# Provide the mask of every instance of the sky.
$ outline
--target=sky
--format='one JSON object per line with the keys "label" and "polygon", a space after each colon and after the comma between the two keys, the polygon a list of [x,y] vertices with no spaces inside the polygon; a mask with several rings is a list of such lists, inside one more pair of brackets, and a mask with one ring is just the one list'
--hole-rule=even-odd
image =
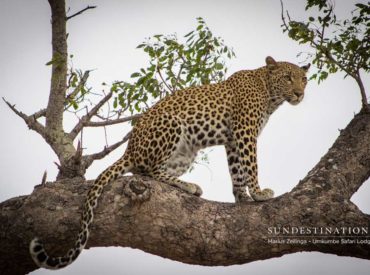
{"label": "sky", "polygon": [[[108,1],[66,1],[71,14],[89,5],[95,5],[99,7],[70,20],[67,27],[69,53],[74,55],[73,66],[84,70],[93,69],[89,83],[98,92],[102,90],[101,82],[111,83],[116,80],[128,80],[131,73],[146,65],[147,58],[136,46],[151,35],[176,33],[181,37],[196,27],[196,17],[202,16],[214,34],[222,37],[227,45],[232,46],[237,57],[228,63],[229,74],[242,69],[253,69],[264,65],[265,56],[271,55],[277,60],[297,63],[304,61],[296,55],[310,50],[289,39],[281,30],[280,1],[215,0],[159,1],[142,0]],[[259,182],[262,188],[272,188],[277,196],[290,191],[325,154],[339,134],[339,130],[344,128],[359,110],[361,105],[359,92],[355,82],[338,72],[320,85],[312,81],[308,84],[304,101],[297,106],[285,104],[272,115],[258,141]],[[28,115],[46,106],[50,81],[50,67],[44,65],[51,59],[51,40],[50,9],[46,0],[0,0],[0,7],[0,86],[0,95]],[[298,253],[277,258],[229,267],[204,267],[184,264],[148,254],[136,249],[124,248],[95,248],[84,251],[74,264],[54,274],[149,274],[242,274],[314,274],[366,274],[370,268],[370,261],[317,253]],[[48,181],[54,180],[57,172],[54,162],[57,158],[50,148],[38,134],[28,130],[24,122],[11,111],[4,103],[0,101],[0,124],[2,128],[0,147],[0,202],[20,195],[31,194],[34,185],[40,184],[44,170],[48,171]],[[209,164],[196,165],[193,171],[181,178],[201,185],[204,199],[233,202],[229,172],[223,147],[215,147],[209,150]],[[105,144],[103,129],[89,129],[84,132],[86,153],[92,153],[102,149]],[[92,179],[122,155],[126,146],[121,146],[106,158],[93,164],[87,172],[87,178]],[[351,199],[363,212],[370,213],[370,188],[368,180]],[[285,5],[293,18],[303,18],[305,1],[285,0]],[[130,128],[126,125],[117,125],[106,129],[109,144],[119,140]],[[339,18],[348,17],[355,2],[367,2],[361,1],[337,0],[335,12]],[[75,122],[74,116],[66,116],[65,129],[71,129]],[[365,87],[369,87],[370,80],[368,75],[363,75]],[[31,274],[50,274],[47,270],[37,270]],[[314,67],[310,73],[316,72]]]}

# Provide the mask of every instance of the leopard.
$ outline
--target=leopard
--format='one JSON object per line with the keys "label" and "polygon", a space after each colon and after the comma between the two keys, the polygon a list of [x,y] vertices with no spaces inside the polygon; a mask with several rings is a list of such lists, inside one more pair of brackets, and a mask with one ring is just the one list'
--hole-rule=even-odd
{"label": "leopard", "polygon": [[123,156],[105,170],[97,177],[87,195],[82,214],[80,230],[74,246],[64,256],[54,257],[48,255],[42,243],[37,237],[30,242],[29,250],[32,258],[39,267],[50,269],[58,269],[69,265],[74,262],[86,245],[90,232],[89,228],[93,221],[94,211],[105,186],[120,176],[129,173],[150,177],[157,181],[165,183],[191,195],[202,196],[202,190],[200,186],[179,179],[191,166],[199,150],[210,146],[223,145],[226,150],[228,166],[232,184],[232,190],[236,203],[265,201],[274,198],[274,193],[270,188],[261,189],[258,183],[257,154],[257,139],[272,113],[286,101],[295,106],[302,101],[307,81],[307,74],[310,64],[299,66],[288,62],[277,61],[269,55],[265,60],[265,66],[251,70],[242,70],[235,73],[225,80],[215,84],[208,84],[179,90],[163,98],[146,111],[134,125],[127,147]]}

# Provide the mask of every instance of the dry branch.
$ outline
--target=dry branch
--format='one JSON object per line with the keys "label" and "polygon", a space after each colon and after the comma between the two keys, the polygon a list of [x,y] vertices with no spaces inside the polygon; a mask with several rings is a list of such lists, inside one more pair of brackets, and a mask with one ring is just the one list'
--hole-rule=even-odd
{"label": "dry branch", "polygon": [[134,114],[136,115],[128,116],[123,118],[113,119],[101,121],[89,121],[84,123],[84,127],[102,127],[106,126],[113,125],[130,121],[137,119],[142,115],[140,114]]}
{"label": "dry branch", "polygon": [[37,119],[41,117],[45,117],[46,113],[46,109],[42,109],[38,111],[33,114],[32,117],[35,119]]}
{"label": "dry branch", "polygon": [[80,120],[75,126],[69,134],[72,140],[74,140],[79,133],[83,128],[85,123],[89,122],[94,115],[96,115],[100,108],[112,97],[113,93],[114,92],[110,92],[100,100],[87,114],[83,116]]}
{"label": "dry branch", "polygon": [[93,9],[97,7],[98,6],[87,6],[87,7],[83,9],[78,12],[77,12],[70,16],[66,17],[66,20],[68,20],[83,13],[84,12],[90,9]]}
{"label": "dry branch", "polygon": [[[269,243],[268,227],[285,226],[333,227],[370,227],[370,216],[363,213],[349,199],[370,176],[370,114],[362,110],[341,133],[331,149],[297,186],[290,192],[266,202],[251,202],[240,204],[214,202],[188,195],[168,185],[145,178],[135,177],[125,177],[114,182],[105,189],[96,212],[88,247],[117,246],[139,248],[147,252],[190,264],[211,265],[225,265],[240,264],[258,260],[267,259],[301,251],[316,251],[338,255],[370,259],[370,246],[366,244],[350,244],[346,245],[311,243],[303,245],[297,243],[283,244]],[[43,187],[37,187],[31,195],[11,199],[0,204],[0,274],[23,274],[37,268],[32,261],[28,253],[28,242],[36,235],[42,238],[51,254],[61,255],[72,245],[79,226],[80,214],[85,195],[91,183],[76,179],[47,184]],[[127,190],[135,193],[142,192],[143,187],[151,190],[148,201],[134,202],[129,198]]]}
{"label": "dry branch", "polygon": [[95,160],[101,159],[108,155],[111,152],[123,144],[128,141],[131,135],[131,130],[129,133],[124,136],[122,140],[113,144],[109,146],[105,146],[103,150],[100,152],[89,155],[84,156],[86,162],[91,162],[91,163]]}
{"label": "dry branch", "polygon": [[29,116],[20,111],[16,109],[15,105],[10,104],[3,96],[3,100],[13,112],[23,119],[29,128],[30,129],[35,131],[45,138],[47,134],[44,126],[37,121],[37,116],[39,112],[35,113],[34,115]]}

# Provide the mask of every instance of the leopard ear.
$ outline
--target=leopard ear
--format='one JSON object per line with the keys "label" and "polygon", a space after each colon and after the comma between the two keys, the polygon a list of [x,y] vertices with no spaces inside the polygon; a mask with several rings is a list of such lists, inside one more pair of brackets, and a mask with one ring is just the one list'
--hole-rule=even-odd
{"label": "leopard ear", "polygon": [[265,60],[267,68],[270,70],[274,70],[277,69],[278,65],[276,61],[270,56],[267,56]]}
{"label": "leopard ear", "polygon": [[306,72],[308,72],[309,69],[311,64],[309,62],[307,65],[301,66],[301,70],[302,69]]}

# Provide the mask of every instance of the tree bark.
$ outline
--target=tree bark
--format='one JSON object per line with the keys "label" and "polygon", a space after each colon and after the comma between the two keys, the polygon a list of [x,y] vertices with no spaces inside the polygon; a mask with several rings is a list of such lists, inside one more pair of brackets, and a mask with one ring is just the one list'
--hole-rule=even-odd
{"label": "tree bark", "polygon": [[[355,240],[354,244],[332,244],[314,243],[315,236],[307,234],[299,239],[310,240],[307,244],[293,243],[271,243],[270,239],[279,239],[277,235],[271,232],[271,228],[283,227],[338,228],[370,228],[370,216],[361,212],[349,199],[370,176],[370,113],[363,111],[356,115],[349,125],[344,129],[330,150],[297,186],[290,192],[266,202],[253,202],[238,204],[214,202],[186,194],[165,184],[146,178],[136,176],[121,178],[105,188],[96,213],[87,247],[117,246],[137,248],[150,253],[186,263],[204,265],[223,265],[242,264],[257,260],[267,259],[301,251],[316,251],[344,256],[351,256],[370,260],[370,244],[360,244],[355,242],[360,238],[346,238]],[[28,253],[28,246],[31,239],[37,235],[43,240],[50,254],[60,255],[73,245],[79,226],[80,214],[86,193],[92,182],[85,182],[80,179],[69,179],[36,187],[32,194],[11,199],[0,204],[0,274],[23,274],[37,269]],[[131,194],[141,194],[145,190],[151,195],[145,200],[134,200]]]}
{"label": "tree bark", "polygon": [[51,146],[53,150],[57,155],[60,162],[58,178],[63,178],[77,176],[82,176],[80,170],[84,173],[86,169],[81,169],[80,159],[75,157],[76,150],[73,144],[73,139],[68,134],[64,132],[63,125],[63,119],[67,88],[67,63],[68,57],[66,24],[67,18],[65,8],[65,0],[48,0],[51,9],[52,39],[52,58],[51,63],[52,69],[50,91],[45,117],[45,126],[47,134],[45,137],[46,142]]}
{"label": "tree bark", "polygon": [[51,8],[52,16],[51,20],[52,26],[52,69],[50,93],[46,114],[46,128],[58,132],[63,132],[63,122],[64,104],[66,96],[67,84],[67,60],[68,56],[67,49],[66,19],[65,6],[65,0],[48,0]]}

